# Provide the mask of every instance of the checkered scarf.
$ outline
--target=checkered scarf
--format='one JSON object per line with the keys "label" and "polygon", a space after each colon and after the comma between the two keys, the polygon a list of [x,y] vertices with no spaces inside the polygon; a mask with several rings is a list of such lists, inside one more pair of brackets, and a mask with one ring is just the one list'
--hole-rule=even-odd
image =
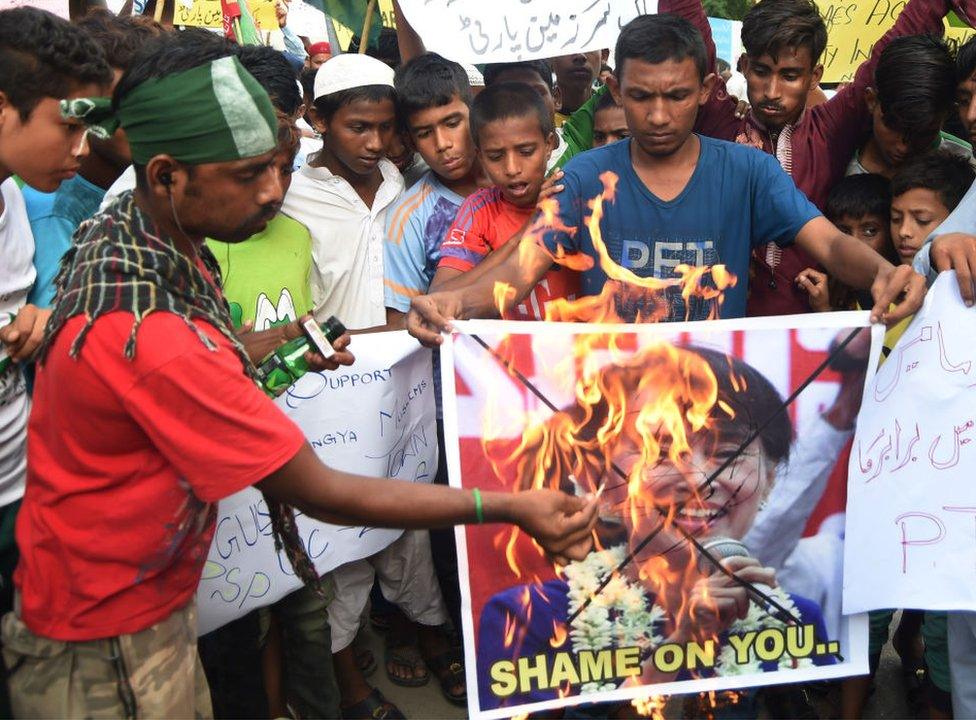
{"label": "checkered scarf", "polygon": [[[85,325],[71,343],[69,356],[78,357],[87,334],[99,317],[115,311],[130,312],[135,318],[122,354],[130,360],[135,357],[137,332],[144,318],[154,312],[168,312],[179,316],[209,350],[216,351],[219,346],[193,321],[202,320],[218,330],[234,348],[247,375],[256,378],[256,369],[233,331],[228,307],[219,289],[221,279],[218,263],[204,244],[200,248],[200,260],[215,282],[210,281],[198,265],[177,250],[170,239],[160,233],[151,219],[137,207],[132,192],[122,194],[107,210],[82,224],[75,233],[73,246],[66,254],[56,281],[58,292],[53,313],[47,325],[39,359],[42,364],[58,334],[69,320],[78,315],[85,315]],[[300,541],[292,509],[265,495],[277,550],[284,549],[297,575],[310,586],[321,592],[318,575]]]}

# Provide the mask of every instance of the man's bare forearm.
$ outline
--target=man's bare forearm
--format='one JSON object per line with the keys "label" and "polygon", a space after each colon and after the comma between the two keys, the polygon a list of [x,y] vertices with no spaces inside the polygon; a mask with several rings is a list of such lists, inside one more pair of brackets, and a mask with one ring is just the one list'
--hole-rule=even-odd
{"label": "man's bare forearm", "polygon": [[[412,529],[443,527],[474,522],[477,516],[473,492],[432,484],[366,477],[329,468],[322,464],[309,446],[305,445],[293,459],[258,485],[261,490],[319,520],[333,524]],[[485,492],[482,496],[483,516],[486,522],[517,522],[513,497],[510,493]]]}

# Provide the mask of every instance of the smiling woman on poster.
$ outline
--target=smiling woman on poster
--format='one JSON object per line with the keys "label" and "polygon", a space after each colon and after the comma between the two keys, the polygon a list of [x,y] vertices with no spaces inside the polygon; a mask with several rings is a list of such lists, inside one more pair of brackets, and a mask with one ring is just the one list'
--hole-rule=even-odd
{"label": "smiling woman on poster", "polygon": [[[527,433],[519,463],[520,487],[557,486],[582,492],[602,490],[599,550],[565,568],[560,579],[514,587],[492,596],[481,614],[478,638],[479,694],[482,709],[547,700],[569,694],[610,689],[629,683],[649,685],[679,680],[772,671],[835,662],[830,653],[817,653],[814,645],[827,640],[819,604],[779,589],[774,571],[748,556],[728,557],[722,564],[738,578],[754,584],[800,622],[794,628],[748,600],[747,590],[719,571],[684,539],[739,541],[748,533],[790,450],[794,429],[776,390],[765,377],[743,361],[708,349],[658,344],[600,370],[577,391],[577,402]],[[630,551],[637,551],[634,560],[599,593],[600,581],[612,573]],[[640,544],[663,524],[665,528],[641,548]]]}

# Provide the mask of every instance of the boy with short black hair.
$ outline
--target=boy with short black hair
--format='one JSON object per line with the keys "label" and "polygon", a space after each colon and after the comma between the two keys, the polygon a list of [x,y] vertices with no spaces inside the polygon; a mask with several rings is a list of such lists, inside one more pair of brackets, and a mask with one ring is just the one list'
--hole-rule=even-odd
{"label": "boy with short black hair", "polygon": [[434,53],[427,53],[413,59],[395,73],[399,119],[430,170],[406,192],[388,216],[384,248],[385,274],[385,301],[391,323],[401,326],[412,297],[426,291],[436,271],[441,245],[465,198],[477,190],[481,172],[469,124],[471,92],[467,75],[461,66]]}
{"label": "boy with short black hair", "polygon": [[552,66],[545,60],[487,64],[484,71],[484,80],[486,88],[498,83],[522,83],[534,89],[543,100],[556,128],[557,145],[550,156],[547,169],[560,168],[577,155],[593,147],[594,110],[601,97],[607,94],[605,88],[595,92],[568,118],[558,113],[562,107],[561,90],[554,80]]}
{"label": "boy with short black hair", "polygon": [[967,159],[972,159],[972,147],[966,142],[941,130],[952,108],[956,93],[955,68],[949,49],[942,39],[927,35],[894,38],[881,54],[874,72],[873,85],[866,90],[865,101],[872,116],[873,132],[848,165],[847,174],[874,172],[890,178],[904,161],[934,148],[938,148]]}
{"label": "boy with short black hair", "polygon": [[[445,236],[465,198],[478,189],[481,172],[470,130],[469,115],[472,94],[467,73],[462,66],[435,53],[422,53],[397,69],[394,79],[400,125],[429,169],[404,194],[388,215],[384,246],[385,284],[384,296],[389,326],[402,328],[412,297],[426,292],[435,273]],[[447,700],[459,704],[467,695],[460,670],[464,666],[458,651],[447,665],[441,660],[449,649],[441,632],[429,627],[405,628],[400,617],[394,615],[394,625],[387,634],[387,672],[394,683],[417,679],[418,661],[411,670],[405,660],[420,653],[429,670],[434,673]],[[431,531],[431,549],[441,588],[455,625],[460,627],[460,600],[453,532]],[[434,383],[438,417],[438,439],[443,449],[443,430],[440,421],[439,371],[435,366]],[[441,451],[435,482],[447,484],[445,454]],[[415,633],[418,649],[402,641]]]}
{"label": "boy with short black hair", "polygon": [[[97,211],[108,189],[132,162],[125,134],[121,129],[105,140],[94,136],[87,137],[90,152],[82,158],[78,173],[65,181],[51,194],[27,186],[22,189],[33,234],[37,242],[34,259],[37,279],[28,298],[31,303],[48,309],[53,303],[55,291],[53,282],[63,256],[71,246],[71,237],[77,227]],[[151,19],[144,16],[117,17],[106,10],[96,10],[77,23],[101,48],[117,80],[130,65],[139,50],[162,33],[162,28]],[[111,95],[115,82],[110,82],[105,88],[105,95]]]}
{"label": "boy with short black hair", "polygon": [[[494,185],[479,191],[465,201],[441,249],[441,257],[431,290],[473,268],[487,256],[518,236],[534,215],[545,178],[547,161],[556,144],[554,124],[545,104],[535,90],[521,83],[500,83],[490,85],[477,97],[472,107],[471,125],[482,166]],[[544,320],[546,304],[555,298],[573,298],[578,291],[578,275],[565,268],[554,265],[525,301],[506,314],[509,319]]]}
{"label": "boy with short black hair", "polygon": [[976,142],[976,37],[970,39],[960,47],[956,54],[955,61],[955,70],[957,87],[955,100],[957,109],[959,126],[964,132],[963,138],[971,143]]}
{"label": "boy with short black hair", "polygon": [[924,155],[910,161],[901,167],[892,179],[891,236],[901,264],[911,265],[914,257],[932,233],[959,203],[976,177],[976,173],[966,159],[940,149]]}
{"label": "boy with short black hair", "polygon": [[618,105],[610,93],[606,93],[599,99],[594,112],[593,147],[597,148],[627,138],[630,134],[622,106]]}
{"label": "boy with short black hair", "polygon": [[[846,177],[833,188],[827,198],[825,209],[825,217],[837,226],[839,230],[864,242],[894,265],[900,262],[891,241],[890,228],[891,191],[889,179],[877,174],[864,173]],[[835,281],[829,281],[830,308],[844,310],[871,307],[870,293],[856,292],[847,286]]]}

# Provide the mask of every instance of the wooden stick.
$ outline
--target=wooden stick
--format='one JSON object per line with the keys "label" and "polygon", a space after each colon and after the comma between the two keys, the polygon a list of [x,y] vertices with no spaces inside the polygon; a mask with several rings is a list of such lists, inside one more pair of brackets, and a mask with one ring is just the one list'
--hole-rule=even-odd
{"label": "wooden stick", "polygon": [[377,0],[369,0],[366,11],[362,33],[360,37],[360,45],[358,50],[359,54],[365,54],[367,47],[369,34],[375,10],[377,4]]}
{"label": "wooden stick", "polygon": [[156,4],[154,10],[154,18],[155,22],[160,23],[163,15],[166,0],[156,0]]}

